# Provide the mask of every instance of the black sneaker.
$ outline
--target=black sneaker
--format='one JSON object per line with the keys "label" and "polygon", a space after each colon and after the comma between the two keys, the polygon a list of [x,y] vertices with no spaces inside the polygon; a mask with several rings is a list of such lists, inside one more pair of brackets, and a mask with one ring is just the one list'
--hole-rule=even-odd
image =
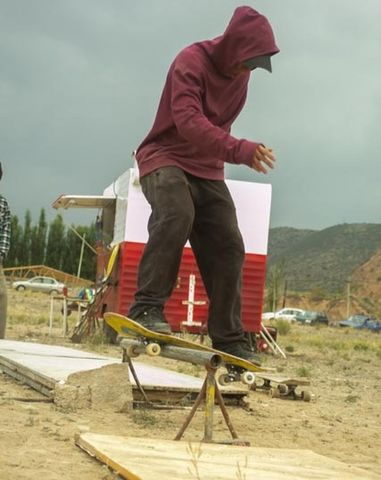
{"label": "black sneaker", "polygon": [[162,311],[159,307],[148,307],[138,314],[130,313],[128,317],[140,324],[144,327],[154,332],[169,334],[172,334],[171,329]]}
{"label": "black sneaker", "polygon": [[261,366],[261,362],[260,357],[251,350],[249,346],[246,342],[236,342],[220,345],[216,345],[214,348],[228,354],[241,358],[250,362],[258,366]]}

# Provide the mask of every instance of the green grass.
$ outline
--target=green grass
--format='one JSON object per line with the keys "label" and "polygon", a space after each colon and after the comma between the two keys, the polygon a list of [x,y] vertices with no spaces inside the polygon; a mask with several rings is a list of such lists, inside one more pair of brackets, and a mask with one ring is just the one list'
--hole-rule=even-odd
{"label": "green grass", "polygon": [[[376,353],[378,357],[381,353],[381,346],[378,335],[371,332],[345,331],[330,329],[319,329],[319,330],[309,332],[311,333],[298,340],[304,345],[316,348],[321,351],[333,351],[339,354],[344,358],[344,352],[349,352],[353,351],[367,353]],[[293,338],[294,343],[298,343],[297,339]]]}
{"label": "green grass", "polygon": [[155,416],[150,413],[146,410],[135,410],[132,417],[135,424],[145,427],[155,426],[157,423]]}
{"label": "green grass", "polygon": [[296,372],[298,376],[302,377],[306,377],[308,378],[312,376],[311,369],[306,366],[302,366],[298,368],[297,368]]}
{"label": "green grass", "polygon": [[[8,319],[8,323],[12,325],[20,324],[29,325],[44,325],[42,324],[49,325],[49,315],[39,315],[35,316],[29,315],[23,313],[21,314],[17,314],[9,315]],[[62,325],[62,320],[57,318],[53,318],[53,325]]]}
{"label": "green grass", "polygon": [[347,403],[356,403],[360,398],[360,396],[358,395],[348,395],[345,399],[344,401]]}
{"label": "green grass", "polygon": [[109,341],[107,337],[103,332],[98,329],[92,335],[88,336],[85,337],[84,342],[87,345],[94,347],[98,346],[102,346],[106,344],[109,344]]}
{"label": "green grass", "polygon": [[277,319],[274,324],[277,330],[279,335],[287,335],[290,333],[291,329],[291,323],[286,320],[281,319]]}

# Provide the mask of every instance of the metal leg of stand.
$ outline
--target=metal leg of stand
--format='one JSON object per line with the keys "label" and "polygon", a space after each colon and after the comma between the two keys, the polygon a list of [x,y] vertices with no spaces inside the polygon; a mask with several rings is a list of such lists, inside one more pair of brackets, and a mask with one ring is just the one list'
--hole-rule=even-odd
{"label": "metal leg of stand", "polygon": [[186,419],[184,423],[175,437],[174,440],[180,440],[182,437],[186,429],[190,423],[200,404],[205,394],[206,390],[206,378],[205,380],[200,391],[192,408],[191,411]]}
{"label": "metal leg of stand", "polygon": [[130,370],[132,374],[136,384],[144,399],[147,404],[150,405],[152,404],[148,398],[140,382],[135,369],[133,363],[131,359],[127,354],[126,350],[124,349],[123,348],[122,361],[124,363],[128,363],[129,370]]}
{"label": "metal leg of stand", "polygon": [[205,382],[206,382],[205,411],[204,436],[203,441],[208,442],[212,442],[213,428],[213,418],[214,408],[216,389],[215,370],[207,368],[207,374]]}
{"label": "metal leg of stand", "polygon": [[[249,445],[249,442],[239,439],[228,414],[224,401],[215,378],[216,371],[217,369],[206,365],[207,375],[199,394],[192,409],[175,438],[175,440],[180,440],[195,414],[199,405],[204,397],[205,395],[205,410],[204,433],[203,441],[211,443],[213,442],[213,417],[215,401],[216,399],[220,408],[227,426],[233,439],[233,443],[241,445]],[[226,444],[230,442],[222,442]]]}
{"label": "metal leg of stand", "polygon": [[219,405],[224,418],[226,424],[229,429],[230,432],[233,439],[237,439],[239,438],[231,421],[226,408],[223,398],[219,389],[217,385],[216,392],[216,398]]}

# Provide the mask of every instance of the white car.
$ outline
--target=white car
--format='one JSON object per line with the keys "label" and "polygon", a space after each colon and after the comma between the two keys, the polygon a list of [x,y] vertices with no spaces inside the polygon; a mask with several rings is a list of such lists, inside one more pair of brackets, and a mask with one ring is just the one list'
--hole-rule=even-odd
{"label": "white car", "polygon": [[66,285],[57,281],[53,278],[49,277],[38,276],[27,280],[13,282],[12,286],[15,290],[19,291],[23,291],[27,290],[44,292],[49,294],[54,295],[61,293],[62,294]]}
{"label": "white car", "polygon": [[262,314],[262,320],[283,319],[291,322],[296,320],[296,315],[304,314],[304,310],[296,308],[284,308],[275,312],[266,312]]}

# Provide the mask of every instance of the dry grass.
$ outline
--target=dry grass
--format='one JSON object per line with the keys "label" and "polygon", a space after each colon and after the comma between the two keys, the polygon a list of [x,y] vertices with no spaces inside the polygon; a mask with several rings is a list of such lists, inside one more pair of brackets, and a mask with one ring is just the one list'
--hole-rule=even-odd
{"label": "dry grass", "polygon": [[[275,368],[290,376],[307,376],[311,382],[309,389],[315,396],[312,402],[298,402],[269,398],[264,392],[254,391],[248,394],[250,409],[229,407],[229,413],[238,433],[249,440],[253,446],[280,448],[284,447],[310,449],[319,453],[381,474],[381,460],[379,455],[380,431],[380,415],[378,406],[381,401],[381,335],[370,332],[333,327],[319,327],[291,324],[287,332],[279,332],[278,342],[287,354],[287,359],[264,354],[264,364]],[[50,297],[42,294],[20,293],[9,290],[9,316],[7,338],[69,346],[74,347],[68,339],[63,337],[60,304],[56,300],[51,336],[49,330]],[[108,433],[151,437],[153,430],[158,438],[172,438],[184,420],[184,411],[161,411],[136,412],[131,418],[114,415],[105,422],[104,413],[86,412],[95,432],[107,428]],[[15,407],[7,404],[5,409],[13,408],[11,416],[4,415],[3,420],[8,422],[6,455],[11,456],[25,430],[25,422],[35,424],[28,427],[28,436],[33,431],[37,442],[44,442],[44,448],[50,448],[52,439],[40,438],[40,431],[46,424],[37,425],[32,415],[25,416],[23,409],[17,419]],[[150,363],[195,375],[205,375],[202,368],[160,357],[155,359],[141,355],[138,361]],[[111,356],[120,357],[120,348],[104,343],[103,334],[99,333],[79,347],[87,351],[95,351]],[[200,411],[195,417],[185,435],[185,441],[196,441],[202,434],[204,417]],[[62,416],[48,405],[43,404],[38,407],[46,415],[65,424],[68,432],[71,427],[67,415]],[[216,413],[215,424],[215,437],[226,439],[227,431],[220,414]],[[235,478],[245,479],[245,465],[237,465]],[[66,455],[73,455],[73,464],[77,461],[76,450],[66,449]],[[4,379],[4,392],[14,386],[12,382]],[[77,316],[73,313],[69,320],[69,327],[74,326]],[[197,457],[189,454],[189,466]],[[16,420],[18,427],[12,444],[14,428]],[[200,478],[204,479],[200,468],[198,474]],[[193,467],[192,472],[198,475]]]}

